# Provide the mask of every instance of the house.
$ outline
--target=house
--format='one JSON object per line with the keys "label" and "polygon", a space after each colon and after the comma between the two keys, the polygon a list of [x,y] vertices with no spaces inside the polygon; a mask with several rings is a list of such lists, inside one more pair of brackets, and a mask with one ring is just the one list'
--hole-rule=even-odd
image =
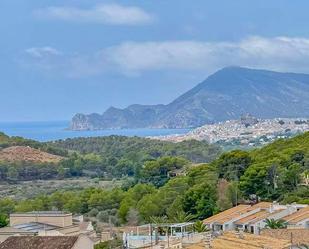
{"label": "house", "polygon": [[233,230],[237,229],[247,231],[255,234],[259,234],[261,230],[266,226],[266,219],[273,219],[278,220],[297,212],[298,209],[304,206],[295,204],[289,205],[281,205],[277,203],[261,202],[254,205],[239,205],[237,206],[210,217],[204,220],[203,222],[206,226],[214,231],[226,231]]}
{"label": "house", "polygon": [[260,234],[260,232],[266,225],[266,219],[271,219],[278,220],[297,211],[296,207],[294,206],[286,205],[288,206],[283,205],[273,204],[269,205],[265,204],[264,207],[258,204],[252,207],[253,208],[259,207],[259,211],[255,213],[240,219],[234,222],[236,228],[256,234]]}
{"label": "house", "polygon": [[74,220],[71,213],[59,212],[58,211],[54,212],[39,212],[17,213],[10,215],[10,227],[0,228],[0,242],[11,236],[32,236],[36,235],[43,236],[77,236],[81,234],[85,234],[89,237],[95,240],[96,234],[92,225],[91,222],[86,222],[81,219],[77,220]]}
{"label": "house", "polygon": [[293,213],[290,215],[283,218],[288,224],[288,227],[297,228],[304,228],[309,229],[309,206],[298,210],[297,212]]}
{"label": "house", "polygon": [[72,213],[70,213],[59,211],[35,211],[31,212],[21,213],[16,213],[10,214],[10,226],[12,226],[34,222],[40,223],[47,224],[59,227],[67,227],[73,225],[73,218]]}
{"label": "house", "polygon": [[212,239],[201,242],[183,247],[187,249],[205,249],[209,248],[214,249],[254,249],[261,248],[282,249],[289,249],[291,245],[289,240],[279,239],[273,238],[266,236],[255,235],[248,233],[243,233],[241,234],[229,231],[230,232],[225,232],[221,235]]}
{"label": "house", "polygon": [[203,221],[204,224],[209,228],[215,231],[220,230],[224,231],[233,229],[234,228],[233,223],[233,221],[241,216],[245,216],[248,215],[248,211],[251,206],[249,205],[239,205],[219,213],[208,218]]}
{"label": "house", "polygon": [[84,235],[78,236],[13,236],[8,238],[0,244],[0,249],[93,249],[94,245],[92,241],[88,237]]}
{"label": "house", "polygon": [[4,227],[0,229],[0,243],[4,241],[9,237],[14,235],[25,236],[35,236],[36,234],[35,232],[23,230],[17,228],[11,227]]}

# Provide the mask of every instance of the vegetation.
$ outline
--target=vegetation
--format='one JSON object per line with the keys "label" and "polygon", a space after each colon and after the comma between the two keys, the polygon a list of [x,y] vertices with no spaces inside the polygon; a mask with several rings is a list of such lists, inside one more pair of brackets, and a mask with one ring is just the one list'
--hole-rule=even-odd
{"label": "vegetation", "polygon": [[47,143],[43,143],[33,140],[15,136],[11,137],[7,135],[2,132],[0,132],[0,149],[6,148],[12,146],[29,146],[36,149],[40,149],[41,150],[55,155],[64,156],[64,157],[68,155],[68,154],[67,150],[61,149],[60,147],[52,146],[52,144]]}
{"label": "vegetation", "polygon": [[280,220],[271,219],[267,219],[265,220],[266,224],[265,228],[274,229],[279,229],[286,228],[286,222],[284,220],[278,219]]}
{"label": "vegetation", "polygon": [[101,242],[93,247],[95,248],[93,249],[103,249],[118,248],[122,248],[122,242],[123,244],[122,240],[118,239],[114,239],[114,240],[107,241],[105,242]]}
{"label": "vegetation", "polygon": [[[252,151],[244,151],[236,150],[224,153],[217,159],[213,161],[210,165],[217,169],[219,179],[223,179],[230,183],[234,183],[239,189],[237,192],[239,201],[243,198],[248,199],[253,198],[255,202],[257,199],[270,200],[277,200],[283,202],[292,202],[296,201],[302,203],[308,203],[309,195],[308,184],[306,184],[306,178],[309,167],[309,132],[290,139],[281,139],[260,149],[256,149]],[[230,189],[230,193],[236,190]]]}
{"label": "vegetation", "polygon": [[0,217],[0,228],[7,226],[9,222],[8,221],[8,217],[5,215],[1,214]]}
{"label": "vegetation", "polygon": [[206,232],[208,230],[205,224],[201,221],[196,221],[194,224],[194,231],[195,231],[199,233]]}
{"label": "vegetation", "polygon": [[150,181],[157,186],[162,186],[170,177],[169,173],[175,170],[179,170],[189,163],[209,162],[215,159],[221,152],[220,147],[214,145],[210,145],[206,142],[190,141],[179,143],[166,142],[144,138],[132,137],[116,136],[89,138],[80,138],[61,140],[55,142],[43,143],[18,137],[10,137],[0,132],[0,149],[12,146],[21,145],[39,149],[46,152],[64,157],[60,163],[49,163],[20,161],[16,162],[0,161],[0,181],[19,181],[41,179],[59,179],[84,176],[89,177],[99,177],[107,179],[117,178],[121,178],[126,176],[133,177],[137,180],[145,183]]}
{"label": "vegetation", "polygon": [[[122,186],[109,189],[94,187],[71,191],[60,190],[48,195],[40,195],[33,199],[15,200],[4,198],[0,199],[0,214],[6,215],[14,211],[51,210],[66,210],[76,213],[81,213],[96,219],[101,222],[106,222],[110,219],[115,225],[126,224],[134,225],[150,222],[182,222],[190,220],[200,220],[244,201],[273,200],[289,203],[296,201],[300,203],[309,203],[309,189],[304,179],[309,169],[309,132],[291,139],[285,140],[279,140],[261,149],[254,150],[249,152],[237,150],[224,153],[216,159],[209,163],[192,165],[187,157],[183,158],[185,151],[191,151],[184,144],[178,152],[170,154],[174,145],[167,143],[167,151],[163,152],[159,147],[150,151],[149,147],[138,146],[136,141],[150,141],[144,140],[115,137],[115,141],[124,139],[126,146],[130,146],[131,140],[131,153],[123,147],[120,151],[115,147],[112,151],[103,144],[94,144],[94,152],[86,146],[87,150],[77,153],[70,153],[69,158],[62,162],[62,167],[69,170],[70,174],[78,175],[80,169],[85,169],[85,165],[97,165],[88,162],[99,160],[105,161],[107,155],[114,155],[110,161],[115,161],[113,166],[108,171],[106,166],[102,171],[112,173],[113,167],[119,166],[118,171],[125,168],[126,162],[120,166],[119,162],[125,160],[131,160],[132,177],[127,179]],[[64,149],[78,149],[81,144],[71,147],[62,145]],[[269,220],[269,227],[280,226]],[[67,161],[73,160],[73,166]],[[172,174],[176,172],[181,172],[181,174]],[[83,162],[85,156],[87,163]],[[130,175],[125,169],[126,175]]]}

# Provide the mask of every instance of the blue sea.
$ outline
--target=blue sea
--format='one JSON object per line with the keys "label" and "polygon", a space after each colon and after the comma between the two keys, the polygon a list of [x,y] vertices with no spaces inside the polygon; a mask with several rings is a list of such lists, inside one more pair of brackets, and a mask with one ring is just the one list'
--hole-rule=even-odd
{"label": "blue sea", "polygon": [[182,134],[187,133],[191,129],[135,129],[107,130],[85,131],[71,131],[66,129],[69,125],[69,121],[54,121],[52,122],[24,122],[0,123],[0,131],[5,133],[11,136],[20,136],[26,138],[33,139],[39,141],[49,141],[61,139],[80,137],[85,137],[108,136],[112,135],[135,136],[145,137],[150,136],[168,135],[175,134]]}

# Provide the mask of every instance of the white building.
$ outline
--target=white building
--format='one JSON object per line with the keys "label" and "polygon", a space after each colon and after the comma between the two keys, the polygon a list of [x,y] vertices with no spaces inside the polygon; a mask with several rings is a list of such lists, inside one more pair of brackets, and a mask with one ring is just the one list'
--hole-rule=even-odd
{"label": "white building", "polygon": [[[281,205],[277,203],[263,202],[253,205],[239,205],[230,209],[224,211],[208,218],[203,221],[208,227],[214,231],[226,231],[238,229],[242,230],[256,234],[260,233],[261,229],[265,228],[266,224],[266,219],[272,219],[277,220],[282,219],[288,222],[296,222],[299,218],[303,219],[297,223],[298,226],[307,227],[309,228],[309,206],[307,209],[305,205],[294,204],[288,205]],[[293,215],[299,212],[297,211],[301,212],[297,220]],[[291,217],[288,221],[285,217]]]}

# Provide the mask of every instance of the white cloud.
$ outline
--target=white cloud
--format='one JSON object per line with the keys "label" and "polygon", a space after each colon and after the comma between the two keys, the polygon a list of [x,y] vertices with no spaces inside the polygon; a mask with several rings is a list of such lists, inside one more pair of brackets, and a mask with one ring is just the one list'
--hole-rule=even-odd
{"label": "white cloud", "polygon": [[208,70],[212,71],[221,67],[233,65],[265,68],[279,70],[286,70],[309,71],[309,39],[299,38],[279,37],[273,38],[251,37],[237,42],[212,42],[190,41],[147,42],[143,43],[128,42],[103,51],[104,55],[117,66],[123,70],[128,71],[164,70],[172,69],[181,70]]}
{"label": "white cloud", "polygon": [[52,47],[47,46],[43,47],[34,47],[26,49],[25,52],[29,54],[30,56],[38,58],[42,58],[46,56],[56,56],[61,55],[61,52],[54,48]]}
{"label": "white cloud", "polygon": [[[57,68],[61,66],[62,70],[57,70],[65,72],[68,75],[77,77],[100,74],[108,72],[119,73],[130,75],[140,74],[149,71],[162,71],[166,70],[200,72],[207,74],[226,66],[242,66],[282,71],[309,72],[309,39],[303,38],[278,37],[272,38],[259,37],[255,36],[236,42],[218,42],[184,41],[144,42],[125,42],[116,46],[105,48],[92,55],[61,55],[59,51],[58,60],[52,59],[45,59],[45,63]],[[35,55],[41,50],[30,50]],[[40,57],[43,53],[39,53],[36,57]],[[46,58],[51,56],[45,55]]]}
{"label": "white cloud", "polygon": [[79,22],[100,23],[114,25],[135,25],[146,24],[152,22],[153,16],[142,9],[138,7],[132,6],[124,6],[116,4],[101,4],[89,9],[78,8],[74,7],[51,7],[40,9],[35,11],[35,15],[41,18],[45,18],[52,19],[75,22]]}

